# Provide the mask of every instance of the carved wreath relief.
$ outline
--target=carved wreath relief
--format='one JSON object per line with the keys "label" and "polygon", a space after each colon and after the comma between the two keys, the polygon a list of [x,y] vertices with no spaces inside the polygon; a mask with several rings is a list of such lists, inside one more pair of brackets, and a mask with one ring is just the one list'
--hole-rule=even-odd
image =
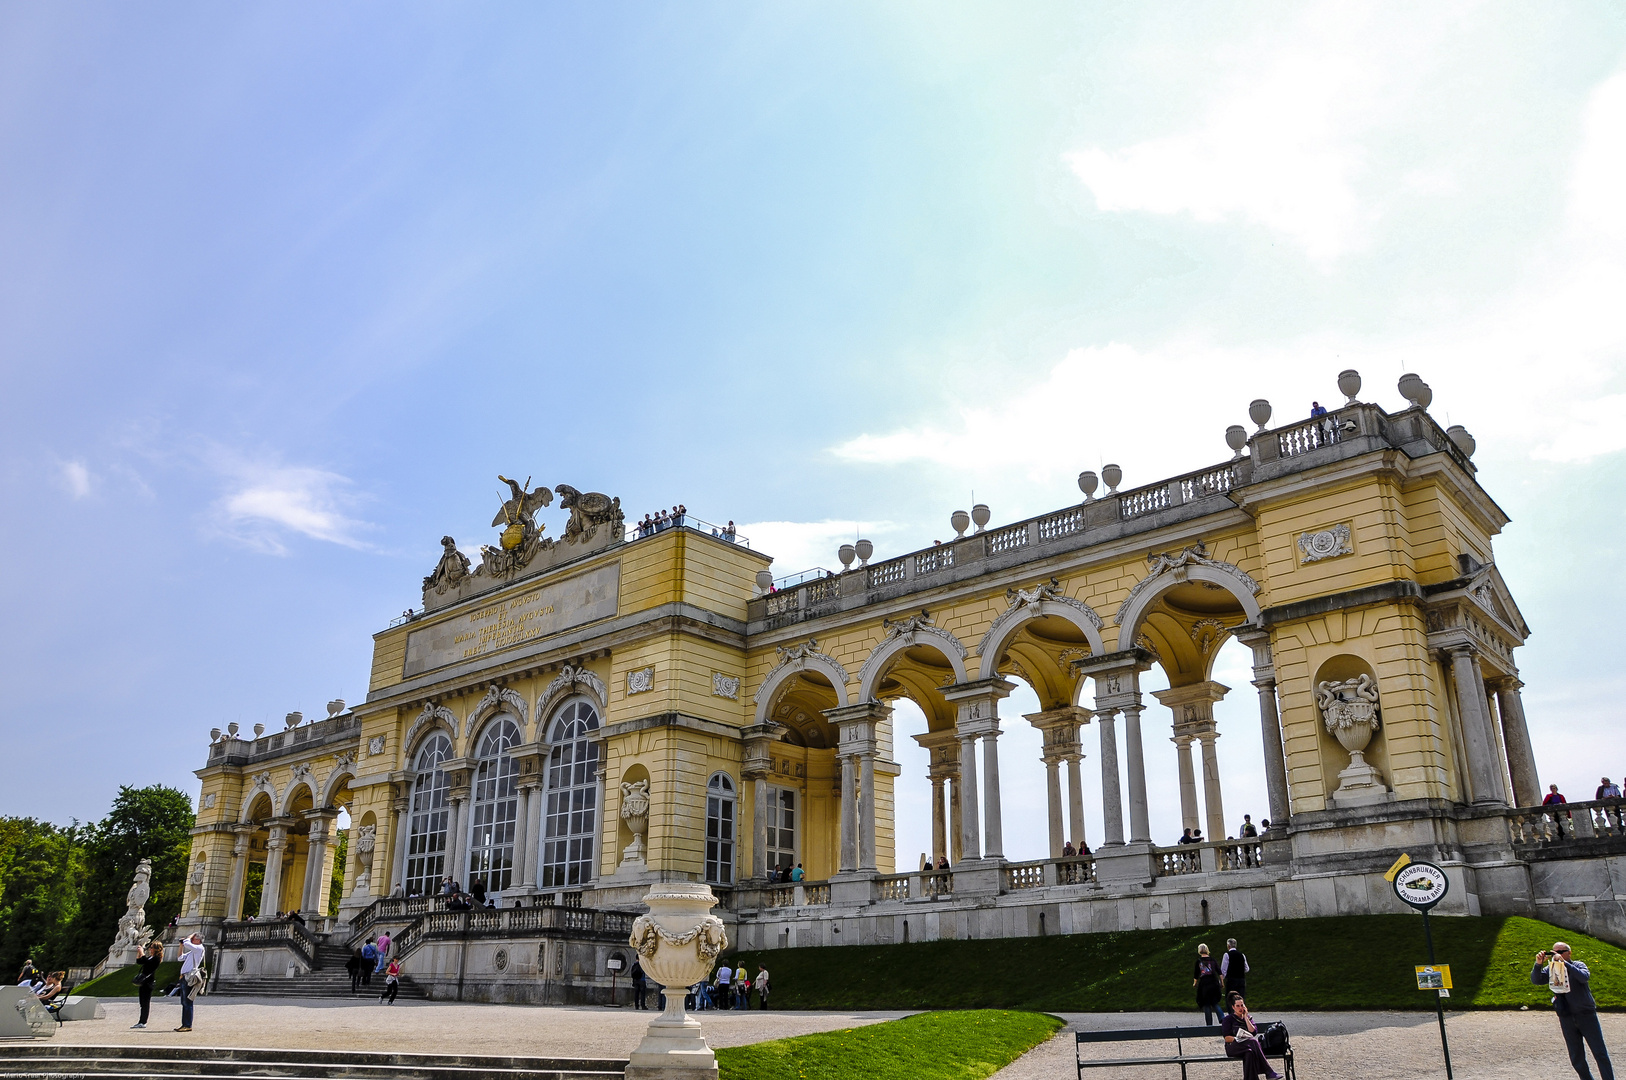
{"label": "carved wreath relief", "polygon": [[1337,524],[1325,529],[1309,531],[1300,535],[1297,542],[1301,555],[1301,562],[1307,563],[1353,553],[1350,528],[1345,524]]}
{"label": "carved wreath relief", "polygon": [[728,676],[718,672],[713,673],[713,695],[737,701],[741,682],[740,678]]}
{"label": "carved wreath relief", "polygon": [[654,675],[655,670],[653,665],[645,668],[627,673],[627,694],[635,694],[649,691],[653,689]]}

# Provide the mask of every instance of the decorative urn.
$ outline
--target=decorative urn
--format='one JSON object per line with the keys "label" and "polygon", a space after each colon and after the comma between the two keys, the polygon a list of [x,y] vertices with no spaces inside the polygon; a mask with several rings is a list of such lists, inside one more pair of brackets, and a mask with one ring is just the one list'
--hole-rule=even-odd
{"label": "decorative urn", "polygon": [[1080,472],[1078,479],[1078,485],[1085,498],[1086,502],[1092,501],[1099,484],[1099,479],[1096,473],[1090,470]]}
{"label": "decorative urn", "polygon": [[1116,464],[1106,464],[1101,471],[1102,478],[1107,485],[1109,494],[1115,494],[1122,479],[1122,468]]}
{"label": "decorative urn", "polygon": [[859,539],[855,545],[855,550],[861,566],[867,565],[867,563],[874,550],[872,542],[867,539]]}
{"label": "decorative urn", "polygon": [[303,720],[303,714],[299,711],[293,711],[285,715],[285,724],[287,728],[291,729],[298,726]]}
{"label": "decorative urn", "polygon": [[1365,761],[1364,754],[1379,725],[1379,691],[1371,675],[1362,673],[1356,677],[1342,681],[1324,681],[1317,684],[1315,694],[1326,728],[1350,755],[1350,765],[1339,773],[1340,785],[1332,794],[1333,805],[1361,805],[1383,800],[1389,796],[1379,771]]}
{"label": "decorative urn", "polygon": [[262,723],[257,723],[253,725],[253,731],[256,739],[262,737],[266,726]]}
{"label": "decorative urn", "polygon": [[216,727],[210,730],[211,743],[215,743],[220,741],[222,732],[220,728]]}
{"label": "decorative urn", "polygon": [[624,849],[619,867],[640,866],[645,862],[646,836],[651,799],[648,794],[649,780],[641,780],[621,783],[622,797],[620,815],[633,837]]}
{"label": "decorative urn", "polygon": [[756,572],[755,579],[756,584],[760,593],[767,594],[771,589],[773,582],[773,576],[770,570],[764,569]]}
{"label": "decorative urn", "polygon": [[1402,375],[1398,382],[1397,387],[1401,395],[1414,407],[1421,407],[1422,388],[1426,385],[1418,375],[1409,372]]}
{"label": "decorative urn", "polygon": [[335,699],[327,703],[327,710],[330,717],[335,717],[344,712],[347,703],[342,699]]}
{"label": "decorative urn", "polygon": [[951,527],[955,530],[957,539],[963,537],[966,530],[971,524],[971,518],[965,510],[954,510],[951,515]]}
{"label": "decorative urn", "polygon": [[1358,371],[1351,369],[1346,369],[1339,374],[1337,384],[1339,389],[1346,397],[1346,406],[1358,404],[1356,397],[1362,387],[1362,379]]}
{"label": "decorative urn", "polygon": [[709,912],[717,901],[707,884],[671,882],[654,886],[643,899],[649,911],[634,920],[629,940],[648,978],[668,989],[666,1011],[652,1021],[643,1040],[630,1056],[625,1075],[629,1080],[652,1080],[679,1076],[710,1080],[718,1075],[715,1056],[705,1040],[698,1021],[684,1012],[685,988],[708,977],[729,941],[722,920]]}
{"label": "decorative urn", "polygon": [[1249,406],[1249,417],[1257,426],[1257,433],[1264,432],[1273,412],[1270,402],[1265,399],[1255,399]]}
{"label": "decorative urn", "polygon": [[1477,447],[1476,441],[1463,425],[1458,424],[1448,428],[1446,434],[1465,457],[1471,458]]}
{"label": "decorative urn", "polygon": [[838,558],[843,567],[844,572],[850,569],[856,557],[856,552],[853,544],[843,543],[838,550]]}
{"label": "decorative urn", "polygon": [[985,504],[978,503],[973,506],[971,512],[971,519],[976,525],[976,531],[980,533],[984,531],[991,518],[990,508]]}
{"label": "decorative urn", "polygon": [[1233,460],[1240,459],[1248,441],[1248,435],[1246,429],[1241,425],[1230,425],[1225,432],[1226,445],[1233,450]]}

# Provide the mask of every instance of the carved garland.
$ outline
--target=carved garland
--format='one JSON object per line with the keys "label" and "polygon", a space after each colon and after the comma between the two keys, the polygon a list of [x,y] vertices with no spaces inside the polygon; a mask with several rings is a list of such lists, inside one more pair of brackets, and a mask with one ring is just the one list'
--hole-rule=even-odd
{"label": "carved garland", "polygon": [[680,948],[698,940],[697,950],[700,956],[708,960],[715,958],[727,947],[727,934],[721,919],[713,915],[706,916],[700,924],[681,934],[674,935],[657,924],[647,915],[640,915],[634,920],[629,942],[640,956],[652,958],[662,943]]}
{"label": "carved garland", "polygon": [[446,707],[427,702],[422,711],[408,731],[403,746],[410,749],[414,744],[416,736],[425,726],[435,721],[440,721],[447,725],[452,735],[456,736],[458,729],[458,722],[454,713]]}
{"label": "carved garland", "polygon": [[[860,672],[860,686],[867,684],[873,671],[882,661],[878,659],[889,644],[895,640],[901,640],[906,645],[914,645],[919,634],[929,635],[946,644],[945,654],[957,655],[962,662],[968,654],[965,647],[950,631],[934,626],[929,612],[923,608],[919,614],[895,621],[884,619],[883,624],[888,633],[870,654]],[[951,684],[957,676],[950,676]]]}
{"label": "carved garland", "polygon": [[1233,564],[1208,557],[1205,543],[1199,542],[1175,554],[1161,553],[1148,556],[1149,570],[1147,576],[1135,584],[1119,607],[1114,622],[1121,624],[1124,615],[1133,605],[1138,596],[1165,575],[1174,574],[1180,581],[1180,572],[1191,566],[1204,566],[1226,574],[1234,578],[1254,595],[1259,594],[1260,586],[1252,577]]}
{"label": "carved garland", "polygon": [[486,717],[490,711],[505,705],[517,711],[522,729],[527,721],[527,708],[524,698],[517,692],[509,688],[494,685],[488,688],[487,692],[469,715],[463,732],[465,736],[472,734],[475,725]]}
{"label": "carved garland", "polygon": [[[583,667],[577,667],[567,664],[562,667],[559,673],[548,685],[538,698],[536,715],[539,724],[546,720],[546,712],[561,693],[575,692],[577,687],[585,687],[588,693],[595,698],[601,711],[607,707],[608,694],[606,685],[591,671]],[[538,738],[544,737],[544,733],[539,733]]]}
{"label": "carved garland", "polygon": [[760,703],[761,687],[769,685],[782,670],[793,667],[797,670],[806,670],[809,661],[816,661],[829,664],[840,673],[843,686],[851,683],[851,677],[846,668],[834,658],[820,651],[816,638],[809,638],[807,642],[791,646],[782,646],[775,649],[780,661],[764,677],[757,693],[753,698],[753,703]]}
{"label": "carved garland", "polygon": [[985,656],[991,643],[996,640],[1007,624],[1030,608],[1042,614],[1042,604],[1047,603],[1062,604],[1075,610],[1098,631],[1103,628],[1103,621],[1096,611],[1085,602],[1065,595],[1061,590],[1058,580],[1052,577],[1049,582],[1040,584],[1031,589],[1007,589],[1008,608],[996,618],[978,645],[978,656]]}

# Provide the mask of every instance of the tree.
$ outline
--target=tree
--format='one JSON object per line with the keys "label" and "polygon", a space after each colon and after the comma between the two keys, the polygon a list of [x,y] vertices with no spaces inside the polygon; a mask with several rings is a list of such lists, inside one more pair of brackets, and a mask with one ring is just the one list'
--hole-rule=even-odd
{"label": "tree", "polygon": [[126,898],[137,864],[144,858],[152,860],[151,893],[146,908],[146,921],[150,927],[161,928],[182,909],[194,818],[190,797],[176,789],[157,785],[140,788],[121,786],[107,817],[83,831],[84,873],[77,914],[63,942],[67,963],[89,965],[104,957],[126,908]]}
{"label": "tree", "polygon": [[40,968],[66,967],[71,961],[65,957],[64,942],[69,925],[79,912],[78,887],[84,874],[78,846],[78,825],[63,828],[26,818],[0,818],[0,980],[10,981],[25,959],[32,958]]}
{"label": "tree", "polygon": [[345,880],[345,873],[348,850],[349,829],[338,831],[334,852],[333,869],[328,892],[328,902],[327,909],[323,914],[336,914],[343,897]]}

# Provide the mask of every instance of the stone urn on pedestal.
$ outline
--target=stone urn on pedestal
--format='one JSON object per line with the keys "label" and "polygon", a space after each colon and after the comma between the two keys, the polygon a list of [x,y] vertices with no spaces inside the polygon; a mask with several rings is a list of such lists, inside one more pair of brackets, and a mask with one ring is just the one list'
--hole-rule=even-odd
{"label": "stone urn on pedestal", "polygon": [[1341,682],[1323,681],[1317,685],[1316,695],[1328,732],[1334,735],[1350,756],[1350,765],[1339,774],[1340,786],[1330,797],[1335,806],[1359,806],[1388,800],[1391,796],[1378,770],[1365,761],[1364,754],[1378,726],[1378,692],[1371,675],[1363,674]]}
{"label": "stone urn on pedestal", "polygon": [[684,1003],[687,987],[708,977],[717,958],[729,944],[722,919],[710,913],[717,900],[708,885],[697,883],[664,883],[653,887],[643,900],[650,911],[634,920],[629,943],[636,951],[646,976],[666,989],[666,1010],[651,1023],[645,1037],[631,1056],[624,1075],[630,1080],[715,1080],[718,1074],[715,1056],[704,1038],[699,1021],[685,1014]]}
{"label": "stone urn on pedestal", "polygon": [[650,806],[650,801],[648,793],[649,781],[641,779],[630,783],[626,782],[621,783],[622,795],[620,816],[632,835],[632,840],[625,846],[617,871],[641,871],[645,869],[646,836]]}

